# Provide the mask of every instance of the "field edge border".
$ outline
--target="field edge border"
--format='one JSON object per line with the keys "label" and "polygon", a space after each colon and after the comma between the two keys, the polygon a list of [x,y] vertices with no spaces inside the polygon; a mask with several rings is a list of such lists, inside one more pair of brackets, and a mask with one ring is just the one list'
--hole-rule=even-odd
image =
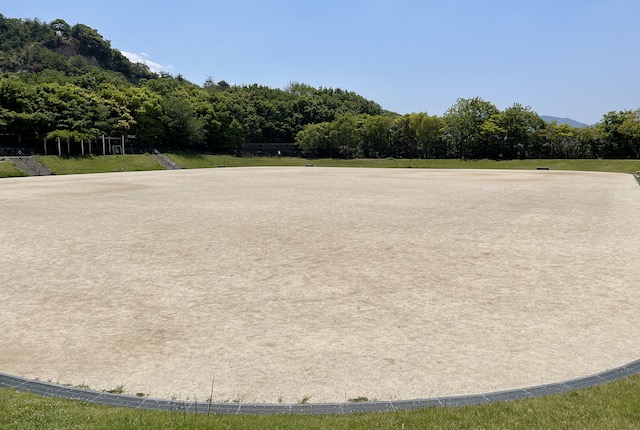
{"label": "field edge border", "polygon": [[344,414],[370,412],[386,412],[402,410],[411,410],[432,407],[450,407],[482,404],[555,395],[604,384],[640,373],[640,359],[628,364],[595,374],[565,381],[530,387],[471,395],[438,397],[421,399],[359,402],[281,404],[259,403],[228,403],[157,399],[96,391],[46,382],[0,373],[0,388],[8,388],[41,396],[67,399],[94,404],[152,410],[175,411],[224,415],[265,415],[288,414]]}

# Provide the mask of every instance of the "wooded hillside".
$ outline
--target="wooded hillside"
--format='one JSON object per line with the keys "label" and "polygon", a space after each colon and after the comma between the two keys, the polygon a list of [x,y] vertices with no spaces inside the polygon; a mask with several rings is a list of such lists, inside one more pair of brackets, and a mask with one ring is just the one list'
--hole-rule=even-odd
{"label": "wooded hillside", "polygon": [[316,88],[295,82],[280,90],[257,84],[239,86],[209,79],[200,86],[179,76],[152,73],[145,65],[131,63],[94,29],[82,24],[70,25],[60,18],[48,24],[38,20],[6,18],[0,14],[0,153],[19,148],[41,152],[43,139],[91,140],[103,135],[127,135],[132,146],[226,153],[238,151],[244,143],[297,143],[303,155],[310,157],[427,158],[636,158],[640,157],[640,111],[615,111],[607,113],[595,127],[581,128],[545,122],[529,108],[517,103],[503,110],[479,98],[459,99],[442,117],[420,113],[400,115],[384,111],[380,105],[353,92],[330,88]]}

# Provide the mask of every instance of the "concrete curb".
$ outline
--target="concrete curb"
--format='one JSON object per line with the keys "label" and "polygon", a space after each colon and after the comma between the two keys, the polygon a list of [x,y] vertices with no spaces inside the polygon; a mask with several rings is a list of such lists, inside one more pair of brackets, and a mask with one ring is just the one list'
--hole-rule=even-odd
{"label": "concrete curb", "polygon": [[207,413],[223,415],[240,415],[313,414],[344,414],[368,412],[385,412],[401,410],[411,410],[430,407],[449,407],[482,404],[554,395],[603,384],[640,373],[640,359],[623,366],[596,374],[561,382],[526,388],[472,395],[430,398],[425,399],[361,402],[293,404],[241,403],[221,403],[195,402],[179,400],[167,400],[114,394],[65,386],[18,377],[0,373],[0,388],[9,388],[42,396],[68,399],[95,404],[152,410],[177,411],[195,413]]}

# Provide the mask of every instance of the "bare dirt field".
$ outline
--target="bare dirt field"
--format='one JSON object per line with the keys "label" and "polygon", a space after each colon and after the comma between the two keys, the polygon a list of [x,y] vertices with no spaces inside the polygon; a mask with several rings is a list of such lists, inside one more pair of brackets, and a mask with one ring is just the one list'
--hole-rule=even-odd
{"label": "bare dirt field", "polygon": [[640,261],[640,188],[631,175],[545,171],[410,170],[270,167],[146,172],[0,180],[0,372],[107,390],[122,385],[127,393],[144,393],[153,397],[207,400],[214,379],[214,401],[294,403],[310,396],[310,402],[345,401],[352,398],[401,399],[480,393],[549,383],[600,372],[640,358]]}

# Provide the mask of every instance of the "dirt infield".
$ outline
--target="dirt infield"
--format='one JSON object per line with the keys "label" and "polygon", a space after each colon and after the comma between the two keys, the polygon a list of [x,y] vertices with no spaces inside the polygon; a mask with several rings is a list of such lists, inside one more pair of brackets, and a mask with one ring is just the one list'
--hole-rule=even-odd
{"label": "dirt infield", "polygon": [[640,265],[637,248],[640,238],[640,189],[632,175],[549,171],[410,170],[270,167],[146,172],[0,180],[0,328],[0,372],[107,390],[124,384],[124,391],[157,397],[206,400],[215,378],[213,401],[297,402],[308,396],[311,402],[342,401],[360,397],[382,400],[468,394],[537,385],[597,373],[640,358]]}

